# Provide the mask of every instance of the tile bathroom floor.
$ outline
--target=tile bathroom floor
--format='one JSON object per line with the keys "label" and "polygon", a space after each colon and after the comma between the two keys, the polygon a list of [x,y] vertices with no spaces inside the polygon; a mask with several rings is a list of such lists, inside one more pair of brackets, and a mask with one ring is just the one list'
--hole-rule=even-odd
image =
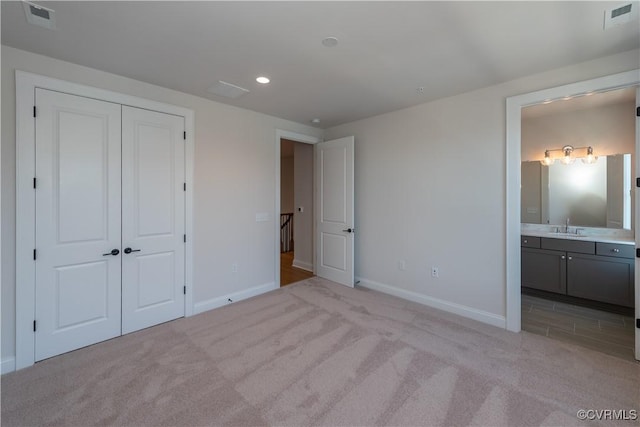
{"label": "tile bathroom floor", "polygon": [[523,294],[521,307],[522,319],[522,330],[598,351],[627,360],[634,361],[634,331],[633,318],[628,316],[579,306]]}

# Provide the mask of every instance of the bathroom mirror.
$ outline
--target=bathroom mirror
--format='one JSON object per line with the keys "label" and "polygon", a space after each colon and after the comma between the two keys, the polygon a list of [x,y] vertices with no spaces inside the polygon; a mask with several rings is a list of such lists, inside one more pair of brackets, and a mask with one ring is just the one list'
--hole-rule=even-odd
{"label": "bathroom mirror", "polygon": [[[522,153],[521,174],[521,223],[565,226],[568,218],[571,226],[625,229],[633,229],[634,195],[632,191],[632,178],[635,173],[635,86],[596,93],[586,93],[582,96],[567,97],[522,108],[521,117],[521,149]],[[597,160],[594,164],[587,164],[582,161],[590,146]],[[562,151],[568,146],[576,149],[569,154],[569,165],[562,161],[567,154]],[[540,163],[547,155],[554,161],[548,167]]]}
{"label": "bathroom mirror", "polygon": [[628,229],[632,229],[632,154],[618,154],[620,155],[600,156],[594,164],[585,164],[579,159],[568,165],[557,162],[549,166],[542,165],[539,161],[522,161],[521,223],[546,224],[564,226],[568,218],[571,226]]}

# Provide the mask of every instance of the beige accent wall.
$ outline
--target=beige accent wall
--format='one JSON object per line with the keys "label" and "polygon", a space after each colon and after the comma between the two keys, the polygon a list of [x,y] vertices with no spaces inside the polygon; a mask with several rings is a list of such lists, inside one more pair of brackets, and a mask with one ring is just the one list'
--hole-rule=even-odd
{"label": "beige accent wall", "polygon": [[596,155],[625,154],[635,152],[635,102],[631,100],[623,103],[581,110],[526,119],[522,119],[522,161],[543,160],[545,149],[559,149],[566,145],[571,145],[575,147],[592,146]]}

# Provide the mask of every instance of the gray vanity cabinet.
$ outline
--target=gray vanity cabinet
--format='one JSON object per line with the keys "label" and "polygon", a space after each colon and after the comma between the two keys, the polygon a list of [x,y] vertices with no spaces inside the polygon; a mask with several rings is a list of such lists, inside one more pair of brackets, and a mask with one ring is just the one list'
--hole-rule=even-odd
{"label": "gray vanity cabinet", "polygon": [[545,291],[565,294],[567,287],[567,272],[566,252],[550,250],[524,247],[521,250],[521,282],[522,286]]}
{"label": "gray vanity cabinet", "polygon": [[632,245],[619,245],[608,243],[522,236],[521,241],[521,286],[540,290],[629,307],[634,307],[634,249]]}

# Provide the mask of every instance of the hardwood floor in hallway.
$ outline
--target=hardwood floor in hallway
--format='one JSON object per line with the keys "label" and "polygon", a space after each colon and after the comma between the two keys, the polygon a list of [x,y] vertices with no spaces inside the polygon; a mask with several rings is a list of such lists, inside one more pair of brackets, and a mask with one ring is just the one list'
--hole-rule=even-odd
{"label": "hardwood floor in hallway", "polygon": [[283,286],[307,279],[315,275],[311,272],[298,268],[292,266],[293,261],[294,257],[294,251],[289,252],[281,253],[280,271],[280,282],[281,286]]}

